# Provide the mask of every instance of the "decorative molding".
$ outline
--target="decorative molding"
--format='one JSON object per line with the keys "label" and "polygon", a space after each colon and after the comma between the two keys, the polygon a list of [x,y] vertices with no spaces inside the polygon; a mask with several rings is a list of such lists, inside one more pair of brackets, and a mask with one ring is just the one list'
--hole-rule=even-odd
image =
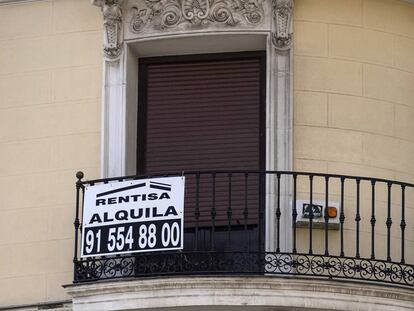
{"label": "decorative molding", "polygon": [[134,12],[130,24],[131,32],[136,33],[140,33],[148,29],[163,30],[180,26],[184,28],[203,27],[215,24],[219,24],[229,26],[243,25],[250,26],[256,26],[262,23],[264,19],[263,0],[145,0],[139,5],[131,7]]}
{"label": "decorative molding", "polygon": [[[266,113],[270,118],[266,135],[268,152],[266,160],[267,164],[266,169],[271,170],[288,171],[293,169],[293,82],[292,49],[281,50],[274,45],[273,38],[273,33],[269,33],[268,46],[267,45],[269,77],[268,78],[269,84],[267,93],[269,97]],[[292,239],[293,234],[292,227],[292,213],[288,212],[291,205],[293,190],[290,183],[286,183],[282,185],[278,194],[276,192],[277,187],[271,179],[269,181],[269,193],[266,199],[266,215],[267,227],[266,246],[268,251],[275,251],[277,246],[275,238],[276,236],[276,201],[277,195],[279,196],[283,219],[280,223],[280,232],[284,233],[280,241],[280,249],[283,251],[291,251],[293,242]]]}
{"label": "decorative molding", "polygon": [[0,5],[15,4],[20,4],[20,3],[22,4],[32,2],[36,2],[45,1],[43,0],[0,0]]}
{"label": "decorative molding", "polygon": [[101,7],[102,12],[103,16],[104,36],[104,54],[107,61],[113,61],[118,60],[122,52],[123,33],[122,32],[122,7],[121,5],[123,0],[92,0],[92,4]]}
{"label": "decorative molding", "polygon": [[274,24],[275,30],[272,36],[272,41],[276,49],[283,51],[290,49],[292,44],[292,22],[293,4],[293,0],[272,0],[273,12]]}

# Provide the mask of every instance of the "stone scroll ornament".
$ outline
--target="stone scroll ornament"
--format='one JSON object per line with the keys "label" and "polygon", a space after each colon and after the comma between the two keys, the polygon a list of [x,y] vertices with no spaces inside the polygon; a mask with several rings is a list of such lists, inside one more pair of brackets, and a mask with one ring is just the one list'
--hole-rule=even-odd
{"label": "stone scroll ornament", "polygon": [[139,33],[149,29],[163,30],[180,26],[184,27],[189,27],[206,26],[216,24],[231,26],[241,25],[254,26],[261,24],[264,18],[263,0],[142,0],[140,4],[132,7],[134,12],[130,24],[131,31],[135,33]]}
{"label": "stone scroll ornament", "polygon": [[106,60],[111,61],[117,60],[120,57],[122,50],[122,0],[92,0],[92,3],[97,6],[101,7],[102,12],[103,16],[104,40],[104,55]]}
{"label": "stone scroll ornament", "polygon": [[274,45],[277,50],[285,51],[290,49],[292,44],[292,20],[293,4],[293,0],[272,0],[274,24],[275,29],[272,35],[272,41]]}

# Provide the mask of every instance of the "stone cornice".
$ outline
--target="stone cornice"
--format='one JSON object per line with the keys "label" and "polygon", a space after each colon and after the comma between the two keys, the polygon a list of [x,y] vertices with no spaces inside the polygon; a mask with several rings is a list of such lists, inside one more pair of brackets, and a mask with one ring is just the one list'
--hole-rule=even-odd
{"label": "stone cornice", "polygon": [[[232,3],[222,0],[200,0],[196,2],[184,0],[167,0],[137,1],[129,9],[122,6],[123,0],[91,0],[92,4],[101,8],[103,16],[104,36],[104,53],[106,61],[117,61],[122,54],[125,25],[129,23],[129,31],[133,34],[138,35],[154,32],[164,32],[169,30],[180,31],[188,31],[201,28],[206,29],[211,27],[232,28],[253,29],[259,27],[264,22],[265,12],[263,1],[257,1],[247,2],[243,1]],[[276,49],[283,52],[290,50],[292,43],[292,32],[293,0],[271,0],[273,23],[271,34],[273,44]],[[126,17],[129,12],[133,12],[132,17]]]}
{"label": "stone cornice", "polygon": [[[19,3],[31,2],[42,1],[46,1],[44,0],[0,0],[0,5],[4,4]],[[409,3],[414,4],[414,0],[402,0],[400,1]],[[97,0],[92,0],[95,1]],[[343,0],[345,1],[347,0]]]}

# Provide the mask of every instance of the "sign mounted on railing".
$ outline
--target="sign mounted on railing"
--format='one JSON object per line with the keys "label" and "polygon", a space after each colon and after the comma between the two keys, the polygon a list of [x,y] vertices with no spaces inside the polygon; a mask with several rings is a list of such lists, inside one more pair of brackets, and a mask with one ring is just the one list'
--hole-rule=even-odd
{"label": "sign mounted on railing", "polygon": [[186,177],[171,177],[135,180],[85,186],[82,235],[82,244],[81,257],[87,257],[142,252],[174,250],[183,248],[184,184]]}

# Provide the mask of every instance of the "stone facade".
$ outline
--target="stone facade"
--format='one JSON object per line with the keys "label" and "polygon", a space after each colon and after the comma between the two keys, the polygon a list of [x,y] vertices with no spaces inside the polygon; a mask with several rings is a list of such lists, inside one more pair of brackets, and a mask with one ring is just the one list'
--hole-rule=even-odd
{"label": "stone facade", "polygon": [[79,0],[59,0],[15,3],[0,5],[0,43],[1,47],[0,90],[0,284],[0,307],[57,301],[69,299],[61,285],[70,282],[72,277],[73,222],[74,204],[74,174],[80,167],[91,176],[99,177],[101,72],[102,68],[102,30],[100,13],[87,1]]}
{"label": "stone facade", "polygon": [[[414,153],[414,130],[413,126],[414,108],[413,104],[414,68],[410,63],[414,52],[414,6],[405,2],[393,1],[338,1],[299,1],[295,2],[294,83],[294,168],[300,171],[314,171],[385,178],[414,182],[414,167],[411,158]],[[370,192],[366,186],[361,209],[370,210]],[[385,232],[381,232],[378,236],[384,248],[378,252],[385,252]],[[361,229],[367,241],[371,229],[367,226]],[[355,191],[345,203],[351,207],[355,199]],[[306,247],[306,232],[303,232],[302,247]],[[393,231],[394,242],[398,242],[398,231]],[[354,224],[351,222],[345,227],[349,230],[354,230]],[[369,244],[361,247],[369,252]],[[385,215],[381,215],[380,222],[385,221]],[[410,206],[409,213],[412,214],[414,206]],[[382,197],[383,207],[387,199]],[[318,184],[319,189],[323,189],[323,184]],[[414,261],[414,252],[409,257]],[[410,239],[409,243],[413,245],[414,240]]]}
{"label": "stone facade", "polygon": [[[226,1],[188,1],[94,0],[92,5],[88,0],[41,0],[37,1],[0,1],[0,142],[0,307],[22,306],[20,310],[35,310],[39,304],[56,302],[56,310],[72,309],[68,292],[81,301],[101,299],[85,287],[63,289],[62,285],[72,283],[74,192],[75,171],[83,170],[89,179],[134,171],[134,163],[128,156],[128,146],[134,146],[126,124],[135,124],[130,120],[122,120],[134,114],[137,72],[126,69],[135,66],[139,56],[161,55],[163,51],[220,52],[229,41],[226,50],[260,48],[269,52],[268,113],[273,115],[268,125],[268,168],[371,176],[414,182],[414,60],[414,4],[396,0],[299,0],[293,1],[271,0]],[[384,298],[377,310],[402,310],[412,308],[412,294],[403,290],[386,293],[376,287],[367,295],[358,295],[348,287],[342,291],[332,283],[292,282],[289,289],[276,279],[268,287],[286,293],[300,292],[311,286],[337,289],[335,303],[323,305],[326,310],[372,310],[376,300]],[[236,302],[226,304],[225,300],[240,289],[233,284],[249,284],[252,280],[233,280],[231,285],[215,280],[205,281],[211,293],[204,305],[235,306]],[[252,296],[260,289],[267,293],[268,308],[321,307],[315,301],[320,298],[316,290],[295,304],[277,304],[267,288],[256,284]],[[409,227],[407,261],[414,262],[414,240],[412,221]],[[410,197],[406,219],[414,219],[414,198]],[[203,46],[194,36],[210,35],[210,45]],[[256,310],[261,303],[247,296],[245,304]],[[148,285],[135,281],[125,286],[136,291]],[[160,284],[150,285],[177,293],[163,279]],[[364,197],[360,208],[368,209],[370,200]],[[299,246],[306,248],[306,231],[299,236],[303,243]],[[223,289],[229,295],[223,300],[216,293]],[[349,237],[354,238],[350,223],[346,228]],[[185,287],[186,280],[179,279],[175,283]],[[398,233],[393,231],[393,242],[398,243]],[[197,290],[203,290],[203,282],[196,282]],[[268,237],[270,248],[274,243],[271,232]],[[369,228],[362,228],[362,235],[369,235]],[[378,232],[378,239],[385,239],[384,232]],[[94,310],[85,305],[78,310]],[[329,298],[328,290],[320,297]],[[201,306],[193,302],[188,307]],[[186,293],[195,294],[190,287]],[[316,184],[316,191],[324,185]],[[354,200],[355,192],[347,200]]]}

